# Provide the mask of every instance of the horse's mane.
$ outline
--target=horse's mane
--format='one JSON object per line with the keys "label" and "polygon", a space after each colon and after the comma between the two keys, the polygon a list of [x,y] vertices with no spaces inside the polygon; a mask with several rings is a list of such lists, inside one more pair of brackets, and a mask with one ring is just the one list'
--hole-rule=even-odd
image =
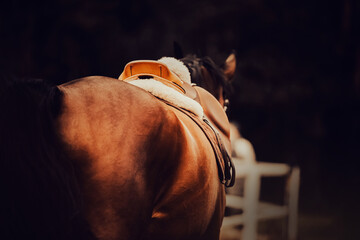
{"label": "horse's mane", "polygon": [[2,79],[0,89],[0,187],[1,191],[0,206],[0,239],[88,239],[92,237],[81,215],[81,197],[75,172],[71,161],[65,154],[63,144],[60,140],[55,129],[56,119],[61,112],[62,104],[62,94],[58,88],[50,86],[39,80],[30,80]]}
{"label": "horse's mane", "polygon": [[215,84],[219,86],[219,85],[223,87],[224,91],[224,95],[225,97],[230,96],[230,95],[232,91],[232,87],[229,80],[228,82],[226,78],[226,77],[221,68],[216,65],[213,60],[209,57],[204,57],[200,58],[195,55],[188,55],[181,59],[180,59],[188,68],[190,72],[191,76],[192,82],[201,87],[205,86],[204,85],[204,81],[201,69],[203,67],[208,71],[211,77],[215,82]]}

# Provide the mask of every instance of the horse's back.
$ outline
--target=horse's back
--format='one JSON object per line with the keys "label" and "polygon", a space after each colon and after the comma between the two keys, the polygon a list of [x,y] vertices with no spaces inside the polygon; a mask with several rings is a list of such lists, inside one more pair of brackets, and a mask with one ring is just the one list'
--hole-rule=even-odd
{"label": "horse's back", "polygon": [[58,122],[60,134],[67,147],[67,151],[74,159],[86,204],[84,211],[94,234],[100,239],[193,239],[217,239],[223,212],[224,190],[219,182],[214,154],[210,144],[203,133],[189,117],[165,104],[146,92],[129,84],[114,79],[103,77],[86,77],[58,87],[64,94],[63,110]]}

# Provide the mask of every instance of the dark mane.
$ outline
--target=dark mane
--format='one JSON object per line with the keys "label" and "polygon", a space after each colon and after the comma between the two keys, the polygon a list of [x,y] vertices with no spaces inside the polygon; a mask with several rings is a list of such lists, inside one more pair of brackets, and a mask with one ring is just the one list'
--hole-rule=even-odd
{"label": "dark mane", "polygon": [[187,56],[181,59],[180,60],[186,65],[190,72],[191,76],[192,82],[201,87],[204,87],[204,81],[201,68],[204,67],[209,73],[211,77],[215,82],[216,87],[217,86],[222,86],[224,90],[224,96],[226,97],[230,96],[230,95],[232,91],[232,87],[229,80],[228,82],[226,78],[226,77],[221,68],[216,65],[210,57],[207,57],[199,58],[195,55],[187,55]]}
{"label": "dark mane", "polygon": [[57,87],[50,86],[39,80],[13,80],[3,79],[0,89],[0,164],[2,171],[0,175],[0,187],[2,192],[0,200],[0,239],[85,239],[89,239],[90,234],[81,215],[81,198],[76,176],[70,159],[65,155],[63,145],[55,130],[55,121],[61,110],[62,94]]}

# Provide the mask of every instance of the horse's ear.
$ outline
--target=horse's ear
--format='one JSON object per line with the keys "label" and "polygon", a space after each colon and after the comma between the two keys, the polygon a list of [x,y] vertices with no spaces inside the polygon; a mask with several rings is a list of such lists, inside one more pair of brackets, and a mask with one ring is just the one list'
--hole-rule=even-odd
{"label": "horse's ear", "polygon": [[225,74],[228,79],[230,80],[234,77],[236,66],[236,56],[234,52],[230,54],[225,61],[225,62],[222,67]]}
{"label": "horse's ear", "polygon": [[174,41],[173,44],[174,52],[174,56],[176,59],[180,59],[184,57],[183,53],[182,48],[178,42]]}

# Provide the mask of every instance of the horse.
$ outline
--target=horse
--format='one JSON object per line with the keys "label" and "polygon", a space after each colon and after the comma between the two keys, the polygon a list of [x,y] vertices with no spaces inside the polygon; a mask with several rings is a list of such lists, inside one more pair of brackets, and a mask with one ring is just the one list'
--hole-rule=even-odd
{"label": "horse", "polygon": [[[199,58],[193,55],[178,60],[156,61],[136,61],[128,64],[118,79],[102,76],[91,76],[78,79],[56,86],[51,85],[41,80],[25,81],[4,81],[0,90],[0,162],[1,166],[0,239],[147,239],[209,240],[218,239],[225,208],[225,185],[231,185],[233,167],[228,159],[224,159],[229,141],[229,124],[224,110],[228,88],[235,70],[235,58],[232,53],[220,68],[209,58]],[[175,92],[187,101],[179,105],[161,96],[164,91]],[[140,86],[139,82],[158,82],[165,90],[150,90]],[[189,99],[194,108],[185,109]],[[168,66],[175,62],[174,70]],[[159,96],[150,91],[159,91]]]}

